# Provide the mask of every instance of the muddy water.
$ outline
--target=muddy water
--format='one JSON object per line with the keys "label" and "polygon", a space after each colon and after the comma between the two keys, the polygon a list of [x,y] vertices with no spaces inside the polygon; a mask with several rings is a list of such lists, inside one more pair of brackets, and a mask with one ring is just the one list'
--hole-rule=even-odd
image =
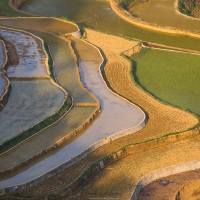
{"label": "muddy water", "polygon": [[32,18],[30,24],[30,19],[26,18],[17,18],[17,20],[12,18],[1,18],[0,21],[0,25],[4,26],[13,27],[17,27],[21,29],[25,29],[40,30],[50,32],[55,34],[59,34],[75,32],[78,30],[77,27],[77,26],[68,23],[67,26],[65,21],[58,20],[50,18]]}
{"label": "muddy water", "polygon": [[92,127],[87,130],[84,134],[54,155],[44,160],[23,172],[7,180],[0,182],[0,187],[4,187],[25,182],[31,180],[52,169],[66,161],[69,160],[88,148],[92,144],[115,133],[135,126],[139,124],[144,119],[144,115],[142,111],[136,107],[121,99],[116,96],[108,90],[100,75],[99,70],[99,66],[102,61],[102,59],[96,50],[85,42],[75,39],[74,44],[79,60],[79,65],[81,76],[83,83],[89,90],[91,92],[96,95],[100,102],[102,110],[101,115],[94,123]]}
{"label": "muddy water", "polygon": [[[91,28],[116,35],[120,35],[126,37],[135,38],[153,42],[191,49],[200,50],[200,40],[184,36],[176,36],[168,34],[165,34],[137,27],[123,20],[117,15],[112,10],[108,1],[88,0],[62,0],[62,5],[56,0],[28,0],[20,9],[40,15],[53,16],[65,16],[74,21],[82,25],[87,26]],[[173,20],[169,20],[170,22]]]}
{"label": "muddy water", "polygon": [[145,21],[158,24],[160,26],[167,26],[177,28],[179,29],[200,31],[200,20],[190,19],[176,13],[174,4],[174,0],[150,0],[148,1],[131,7],[129,11],[134,15],[140,18],[144,21]]}

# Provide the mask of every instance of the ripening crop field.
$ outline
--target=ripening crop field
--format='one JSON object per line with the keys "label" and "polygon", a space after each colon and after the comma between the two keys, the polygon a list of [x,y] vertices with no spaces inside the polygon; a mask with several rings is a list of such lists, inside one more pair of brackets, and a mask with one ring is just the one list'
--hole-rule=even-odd
{"label": "ripening crop field", "polygon": [[134,54],[131,58],[133,62],[133,74],[136,82],[144,89],[156,97],[163,101],[179,107],[186,110],[189,110],[196,114],[200,116],[200,112],[199,101],[200,92],[199,88],[200,82],[199,76],[200,72],[200,56],[185,53],[165,51],[161,50],[149,49],[144,49],[138,54]]}

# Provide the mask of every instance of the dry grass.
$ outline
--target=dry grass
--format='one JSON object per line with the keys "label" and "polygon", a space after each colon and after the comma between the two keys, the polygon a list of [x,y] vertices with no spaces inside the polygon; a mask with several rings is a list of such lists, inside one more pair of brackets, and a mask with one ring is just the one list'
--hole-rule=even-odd
{"label": "dry grass", "polygon": [[[97,156],[99,154],[104,154],[112,149],[117,148],[125,144],[154,137],[168,133],[183,130],[193,126],[198,122],[195,117],[185,112],[160,103],[137,88],[132,81],[130,75],[130,63],[118,54],[134,45],[135,43],[124,39],[87,30],[88,34],[88,40],[101,48],[105,54],[108,61],[105,69],[105,73],[111,86],[115,91],[141,106],[149,114],[149,120],[147,126],[142,130],[129,137],[123,138],[115,142],[112,147],[105,146],[93,154],[93,156]],[[77,199],[81,197],[82,199],[95,198],[111,198],[128,199],[133,190],[135,184],[140,177],[152,171],[169,165],[199,158],[199,149],[197,141],[199,137],[197,138],[160,148],[138,154],[131,155],[100,172],[91,182],[73,197],[68,199]],[[190,153],[189,149],[195,147],[195,153],[190,157]],[[112,45],[108,45],[110,40],[112,41]]]}
{"label": "dry grass", "polygon": [[[114,36],[104,34],[95,32],[91,30],[87,30],[88,34],[88,40],[101,48],[106,56],[108,61],[105,67],[105,73],[108,81],[113,90],[135,103],[142,107],[148,114],[149,120],[147,125],[142,132],[143,139],[157,136],[162,135],[168,133],[175,132],[187,129],[195,125],[198,121],[195,117],[190,114],[180,110],[167,105],[162,104],[139,89],[134,83],[130,75],[130,65],[129,61],[122,57],[120,53],[130,48],[136,44],[135,42]],[[112,41],[112,45],[108,45],[110,40]]]}
{"label": "dry grass", "polygon": [[[67,199],[74,199],[105,198],[115,198],[119,199],[128,200],[130,197],[137,182],[142,176],[146,175],[155,170],[172,165],[197,159],[199,159],[199,152],[200,154],[199,143],[200,138],[199,136],[192,139],[179,142],[174,144],[136,154],[130,155],[121,160],[106,168],[98,174],[87,184],[80,190]],[[192,148],[192,154],[190,153]]]}

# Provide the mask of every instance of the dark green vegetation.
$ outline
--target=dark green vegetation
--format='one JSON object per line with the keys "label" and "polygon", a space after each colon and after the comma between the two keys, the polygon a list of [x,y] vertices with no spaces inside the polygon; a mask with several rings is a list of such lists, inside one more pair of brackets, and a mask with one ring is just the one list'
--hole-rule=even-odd
{"label": "dark green vegetation", "polygon": [[200,1],[198,0],[179,0],[178,5],[178,7],[179,11],[186,15],[191,16],[196,18],[200,18]]}
{"label": "dark green vegetation", "polygon": [[68,111],[72,104],[72,100],[71,96],[68,95],[68,96],[65,101],[61,108],[54,114],[51,116],[47,118],[35,125],[31,128],[24,131],[15,137],[7,141],[1,145],[0,146],[0,153],[2,153],[28,138],[33,135],[50,125],[61,118],[64,114]]}
{"label": "dark green vegetation", "polygon": [[[98,1],[90,0],[62,0],[63,3],[61,4],[56,0],[28,0],[20,9],[40,15],[53,16],[60,17],[65,16],[68,18],[85,27],[88,27],[100,31],[129,38],[135,38],[140,39],[144,41],[151,41],[151,42],[163,44],[171,46],[184,48],[189,49],[200,50],[200,39],[194,38],[187,36],[183,36],[171,34],[162,33],[154,31],[141,28],[133,25],[125,21],[118,16],[111,8],[109,2]],[[48,3],[48,6],[45,5]]]}
{"label": "dark green vegetation", "polygon": [[131,6],[136,4],[146,2],[146,0],[118,0],[119,4],[125,9],[127,9]]}
{"label": "dark green vegetation", "polygon": [[154,96],[155,96],[163,101],[181,108],[184,110],[188,110],[200,116],[200,111],[199,102],[200,92],[199,88],[200,82],[199,76],[200,72],[200,65],[199,67],[200,60],[200,56],[196,55],[174,52],[158,50],[147,49],[143,49],[140,53],[136,54],[131,57],[133,65],[133,72],[135,80],[142,88]]}
{"label": "dark green vegetation", "polygon": [[130,4],[131,3],[135,1],[136,0],[119,0],[120,5],[125,9],[127,9]]}
{"label": "dark green vegetation", "polygon": [[48,63],[51,80],[52,79],[55,83],[56,81],[54,74],[53,62],[52,57],[51,57],[49,48],[47,44],[45,42],[44,45],[46,52],[48,56]]}

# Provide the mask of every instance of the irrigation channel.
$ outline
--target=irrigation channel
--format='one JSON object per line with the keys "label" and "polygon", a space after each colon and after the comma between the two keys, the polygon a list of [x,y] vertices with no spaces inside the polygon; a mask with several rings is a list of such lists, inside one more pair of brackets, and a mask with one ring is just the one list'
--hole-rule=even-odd
{"label": "irrigation channel", "polygon": [[0,182],[0,186],[1,188],[23,183],[32,180],[54,168],[66,161],[71,159],[87,149],[90,146],[94,143],[109,136],[121,131],[133,128],[139,124],[144,120],[145,116],[143,112],[137,107],[119,98],[111,92],[107,88],[102,78],[100,73],[101,69],[99,68],[103,61],[103,59],[96,48],[85,42],[78,39],[72,38],[78,57],[79,71],[80,69],[81,79],[85,87],[98,98],[101,106],[101,115],[95,122],[92,127],[88,129],[85,133],[73,142],[68,145],[61,150],[57,153],[19,174],[9,179]]}

